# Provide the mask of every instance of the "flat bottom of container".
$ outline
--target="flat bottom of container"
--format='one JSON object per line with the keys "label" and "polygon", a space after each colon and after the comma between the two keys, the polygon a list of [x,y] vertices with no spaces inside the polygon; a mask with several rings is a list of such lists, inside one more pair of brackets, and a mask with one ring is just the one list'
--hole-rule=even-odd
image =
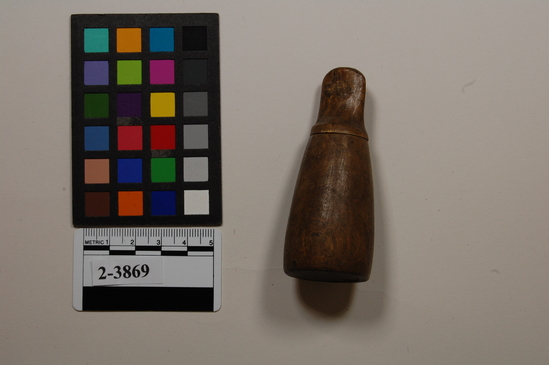
{"label": "flat bottom of container", "polygon": [[349,273],[339,272],[335,272],[316,270],[285,270],[285,273],[290,276],[295,278],[314,281],[331,282],[363,282],[368,280],[368,276],[364,275]]}

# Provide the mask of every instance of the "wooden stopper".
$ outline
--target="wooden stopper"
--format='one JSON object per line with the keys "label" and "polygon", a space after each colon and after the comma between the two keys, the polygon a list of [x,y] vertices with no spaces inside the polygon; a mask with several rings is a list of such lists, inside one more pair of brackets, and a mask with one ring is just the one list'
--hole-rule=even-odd
{"label": "wooden stopper", "polygon": [[284,252],[284,272],[290,276],[309,280],[339,282],[356,282],[368,280],[372,264],[374,241],[374,218],[373,185],[367,133],[364,126],[364,108],[366,85],[365,77],[357,70],[350,68],[336,68],[328,73],[323,80],[318,120],[312,129],[302,162],[295,189],[286,232]]}

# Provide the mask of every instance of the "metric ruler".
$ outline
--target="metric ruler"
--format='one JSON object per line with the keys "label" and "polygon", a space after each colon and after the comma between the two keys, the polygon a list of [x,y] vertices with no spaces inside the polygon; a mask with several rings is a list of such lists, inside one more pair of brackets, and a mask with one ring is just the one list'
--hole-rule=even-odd
{"label": "metric ruler", "polygon": [[73,305],[76,310],[109,311],[216,311],[220,309],[221,301],[221,234],[217,229],[203,228],[85,228],[76,230],[74,237],[74,264]]}

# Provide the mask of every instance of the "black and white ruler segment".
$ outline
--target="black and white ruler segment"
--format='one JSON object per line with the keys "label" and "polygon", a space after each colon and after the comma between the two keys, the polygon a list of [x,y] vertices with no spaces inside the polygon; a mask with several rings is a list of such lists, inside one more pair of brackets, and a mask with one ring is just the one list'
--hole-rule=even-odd
{"label": "black and white ruler segment", "polygon": [[210,228],[85,228],[76,230],[74,237],[74,268],[73,307],[78,310],[111,311],[218,311],[221,304],[221,235],[219,230]]}

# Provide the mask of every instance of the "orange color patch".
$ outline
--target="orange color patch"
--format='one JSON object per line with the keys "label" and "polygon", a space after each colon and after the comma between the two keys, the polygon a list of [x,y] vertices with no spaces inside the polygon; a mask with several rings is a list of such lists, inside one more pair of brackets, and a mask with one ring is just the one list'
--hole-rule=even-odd
{"label": "orange color patch", "polygon": [[119,216],[143,216],[143,191],[119,191],[118,194],[118,210]]}
{"label": "orange color patch", "polygon": [[142,52],[141,29],[139,28],[117,28],[116,34],[117,36],[116,44],[117,46],[117,52],[122,53]]}

